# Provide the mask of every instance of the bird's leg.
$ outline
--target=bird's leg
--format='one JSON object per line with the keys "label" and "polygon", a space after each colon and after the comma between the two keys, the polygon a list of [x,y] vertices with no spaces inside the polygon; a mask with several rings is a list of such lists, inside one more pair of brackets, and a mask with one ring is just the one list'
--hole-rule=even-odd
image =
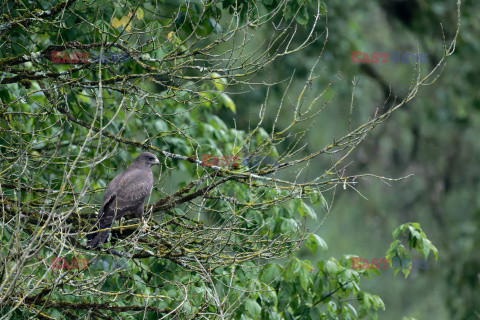
{"label": "bird's leg", "polygon": [[149,226],[144,218],[144,217],[143,215],[141,219],[142,221],[142,230],[140,231],[145,232],[146,232],[150,230],[151,229],[150,226]]}
{"label": "bird's leg", "polygon": [[149,229],[150,231],[150,227],[147,223],[144,217],[144,208],[142,203],[135,211],[135,216],[140,219],[141,219],[141,224],[142,226],[141,231],[142,233],[146,233]]}
{"label": "bird's leg", "polygon": [[122,223],[123,217],[122,217],[118,220],[119,222],[119,232],[122,236],[123,234]]}

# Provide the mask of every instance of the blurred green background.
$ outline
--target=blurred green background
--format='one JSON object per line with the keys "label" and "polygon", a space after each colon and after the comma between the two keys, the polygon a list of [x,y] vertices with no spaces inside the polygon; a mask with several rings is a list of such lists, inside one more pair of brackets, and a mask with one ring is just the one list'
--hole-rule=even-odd
{"label": "blurred green background", "polygon": [[[318,231],[330,246],[323,258],[349,253],[368,259],[384,257],[395,228],[404,222],[420,222],[424,231],[439,250],[438,262],[431,255],[424,270],[416,269],[406,280],[401,273],[394,276],[391,268],[382,271],[381,276],[363,282],[366,290],[382,297],[387,307],[380,319],[399,319],[402,315],[419,319],[480,319],[480,233],[480,203],[478,199],[480,184],[480,99],[478,86],[480,41],[480,2],[466,0],[461,7],[461,28],[454,54],[447,58],[445,67],[436,81],[422,88],[414,100],[394,114],[374,131],[347,160],[346,173],[357,174],[368,173],[394,178],[410,176],[404,180],[388,184],[373,178],[360,180],[357,189],[364,197],[350,189],[337,191],[332,211]],[[379,110],[389,106],[396,96],[402,100],[419,71],[424,77],[438,63],[457,30],[457,1],[398,0],[372,1],[349,0],[345,1],[327,1],[329,37],[320,63],[322,71],[321,86],[310,90],[318,95],[331,81],[336,80],[326,94],[332,100],[310,133],[309,142],[312,151],[348,131],[352,92],[355,84],[352,118],[352,128],[358,126]],[[322,49],[320,42],[296,54],[279,60],[258,79],[288,79],[295,72],[288,98],[295,101],[308,76],[309,71]],[[255,120],[266,93],[266,87],[250,88],[251,94],[236,98],[237,113],[234,117],[239,128],[246,129]],[[388,63],[352,64],[352,51],[391,53]],[[289,81],[285,81],[270,89],[266,125],[271,121]],[[395,51],[426,54],[428,61],[417,65],[410,63],[393,63],[391,55]],[[325,171],[327,163],[319,161],[312,167]],[[222,119],[232,122],[232,112],[223,111]],[[305,258],[316,259],[304,248],[301,255]],[[308,32],[308,26],[298,32]]]}

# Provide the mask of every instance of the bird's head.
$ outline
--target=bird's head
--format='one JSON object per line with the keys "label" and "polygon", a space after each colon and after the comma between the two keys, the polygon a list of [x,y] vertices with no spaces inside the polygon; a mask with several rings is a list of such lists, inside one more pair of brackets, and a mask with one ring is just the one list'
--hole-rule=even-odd
{"label": "bird's head", "polygon": [[153,154],[149,152],[145,152],[141,154],[135,159],[135,162],[137,162],[141,163],[150,167],[154,165],[160,165],[160,163],[157,157]]}

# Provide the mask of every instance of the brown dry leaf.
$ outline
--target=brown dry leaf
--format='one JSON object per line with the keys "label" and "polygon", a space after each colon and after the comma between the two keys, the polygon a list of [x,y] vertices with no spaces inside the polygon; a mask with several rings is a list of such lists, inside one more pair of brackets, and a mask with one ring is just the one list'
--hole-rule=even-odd
{"label": "brown dry leaf", "polygon": [[115,17],[111,20],[111,25],[115,28],[117,28],[122,25],[121,21]]}
{"label": "brown dry leaf", "polygon": [[131,29],[131,24],[128,23],[130,19],[126,16],[123,16],[121,20],[120,21],[123,26],[125,26],[125,29],[128,31],[132,30]]}

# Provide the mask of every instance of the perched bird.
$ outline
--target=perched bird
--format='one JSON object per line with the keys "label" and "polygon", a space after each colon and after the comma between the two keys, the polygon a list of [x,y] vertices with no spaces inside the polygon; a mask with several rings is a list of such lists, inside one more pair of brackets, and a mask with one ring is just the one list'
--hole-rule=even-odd
{"label": "perched bird", "polygon": [[152,165],[159,165],[160,163],[156,156],[148,152],[144,152],[138,156],[126,170],[114,178],[108,186],[104,196],[102,205],[94,228],[101,231],[87,235],[87,247],[94,248],[104,243],[107,239],[112,222],[130,212],[134,212],[135,216],[143,219],[145,200],[151,192],[153,185],[153,175],[151,169]]}

